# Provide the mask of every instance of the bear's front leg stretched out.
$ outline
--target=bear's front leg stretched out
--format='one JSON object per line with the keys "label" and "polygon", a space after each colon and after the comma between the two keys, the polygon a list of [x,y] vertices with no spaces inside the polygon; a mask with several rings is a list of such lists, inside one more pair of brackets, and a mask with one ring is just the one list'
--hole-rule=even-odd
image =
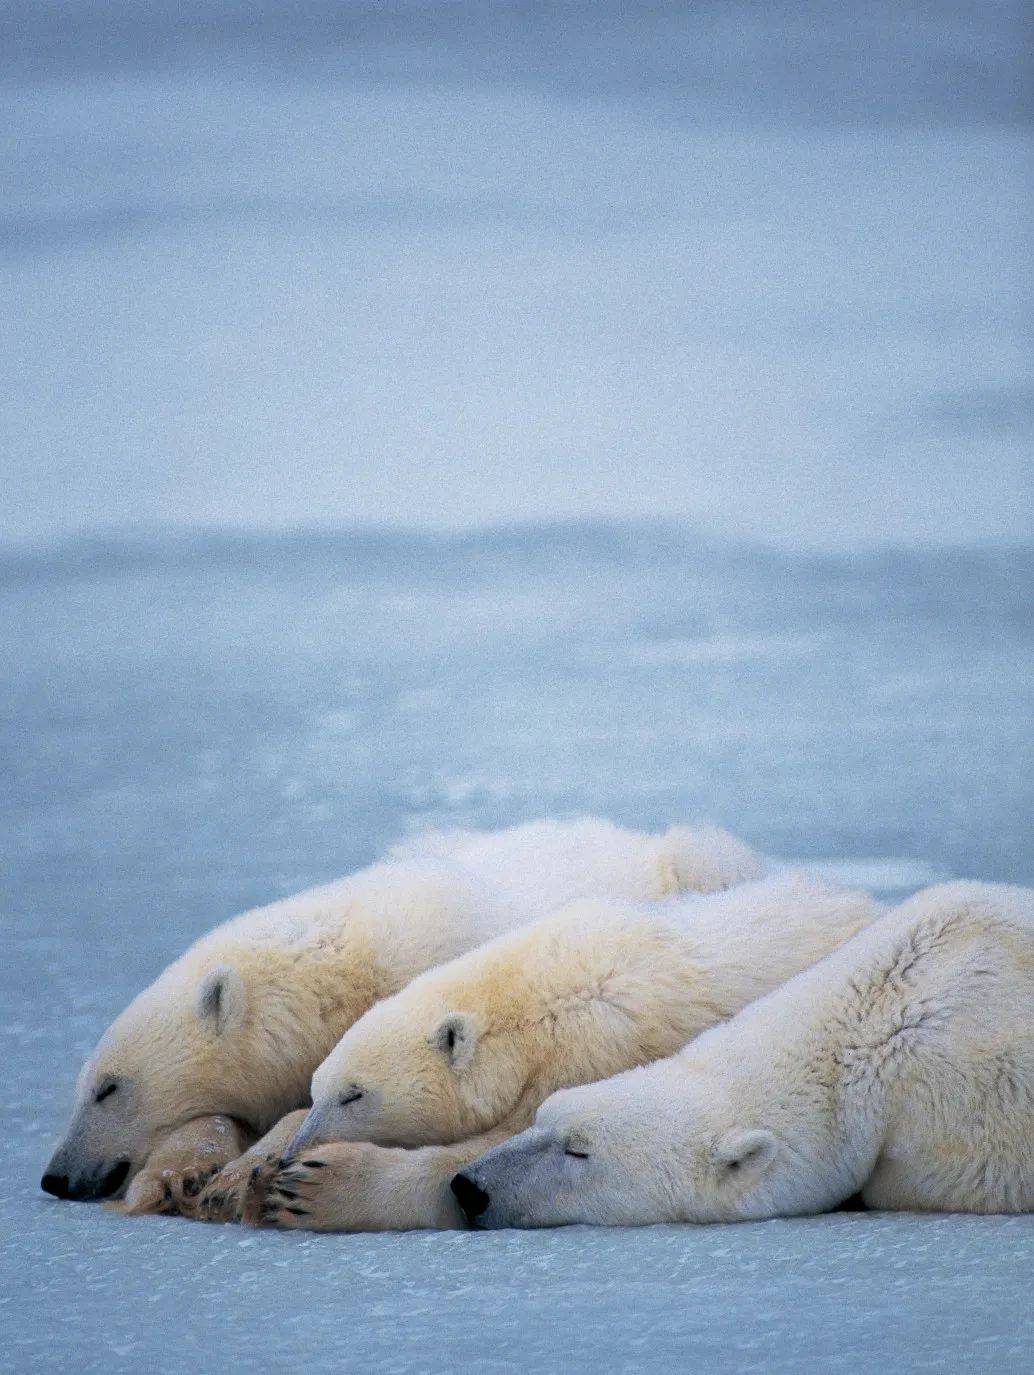
{"label": "bear's front leg stretched out", "polygon": [[152,1213],[190,1213],[205,1184],[229,1162],[239,1157],[249,1144],[250,1135],[241,1124],[225,1115],[193,1119],[164,1138],[150,1155],[131,1182],[123,1200],[109,1205],[113,1210],[132,1215]]}
{"label": "bear's front leg stretched out", "polygon": [[389,1230],[444,1229],[463,1226],[461,1217],[447,1186],[454,1166],[436,1159],[451,1153],[440,1147],[401,1152],[364,1143],[336,1142],[304,1150],[300,1159],[268,1162],[252,1171],[242,1220],[249,1225],[320,1231],[363,1232]]}
{"label": "bear's front leg stretched out", "polygon": [[385,1148],[362,1142],[334,1142],[306,1147],[294,1158],[268,1162],[253,1169],[245,1199],[243,1221],[249,1225],[321,1231],[365,1232],[463,1228],[464,1218],[449,1185],[455,1174],[509,1134],[504,1128],[452,1146],[432,1146],[414,1149]]}

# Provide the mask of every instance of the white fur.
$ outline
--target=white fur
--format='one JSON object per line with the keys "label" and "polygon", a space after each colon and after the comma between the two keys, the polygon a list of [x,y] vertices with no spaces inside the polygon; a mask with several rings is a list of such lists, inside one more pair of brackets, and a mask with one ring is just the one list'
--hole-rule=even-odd
{"label": "white fur", "polygon": [[[79,1196],[93,1196],[113,1166],[125,1161],[134,1172],[162,1137],[194,1118],[227,1113],[260,1134],[286,1113],[307,1103],[311,1073],[348,1027],[378,999],[394,993],[418,973],[578,896],[601,893],[621,898],[657,899],[679,887],[721,887],[764,869],[766,862],[724,832],[675,828],[659,837],[625,830],[603,820],[542,821],[493,833],[459,832],[420,837],[397,848],[386,861],[348,877],[238,916],[199,940],[136,998],[107,1031],[80,1075],[73,1119],[47,1173],[67,1180]],[[112,1082],[118,1090],[97,1102],[97,1092]]]}
{"label": "white fur", "polygon": [[313,1109],[295,1143],[296,1150],[313,1140],[368,1140],[398,1147],[457,1142],[507,1123],[515,1130],[527,1123],[542,1100],[561,1086],[583,1083],[660,1058],[829,952],[875,918],[880,909],[867,895],[841,889],[811,875],[788,872],[710,896],[690,895],[651,905],[588,899],[419,976],[398,994],[377,1004],[350,1029],[312,1078]]}
{"label": "white fur", "polygon": [[729,1221],[823,1212],[861,1189],[866,1204],[878,1208],[993,1213],[1034,1211],[1034,889],[955,882],[926,890],[877,921],[836,952],[658,1065],[556,1095],[541,1107],[534,1127],[488,1153],[466,1172],[491,1199],[482,1221],[488,1225],[547,1225],[567,1222],[624,1223]]}

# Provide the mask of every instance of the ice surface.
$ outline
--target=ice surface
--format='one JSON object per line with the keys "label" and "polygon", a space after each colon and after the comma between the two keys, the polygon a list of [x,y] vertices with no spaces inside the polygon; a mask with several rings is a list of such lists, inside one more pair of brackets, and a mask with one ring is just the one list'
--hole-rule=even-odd
{"label": "ice surface", "polygon": [[[0,6],[0,422],[4,478],[0,540],[31,539],[101,523],[343,524],[363,519],[441,523],[598,515],[690,515],[704,528],[835,550],[876,540],[1025,538],[1031,523],[1027,253],[1030,105],[1018,0],[660,4],[282,0],[35,0]],[[638,827],[713,817],[775,854],[823,862],[890,895],[948,873],[1032,882],[1031,553],[805,559],[727,549],[657,528],[462,536],[101,542],[0,563],[0,987],[5,1151],[0,1162],[0,1368],[17,1372],[661,1371],[1030,1372],[1034,1229],[1028,1219],[835,1218],[734,1229],[304,1238],[143,1219],[48,1200],[37,1187],[82,1058],[114,1013],[193,937],[230,913],[362,865],[403,832],[427,825],[500,825],[548,813],[601,812]]]}
{"label": "ice surface", "polygon": [[[66,1111],[81,1058],[120,1006],[194,936],[233,911],[349,870],[419,825],[497,825],[549,813],[601,812],[640,826],[711,816],[772,853],[839,862],[845,875],[902,890],[943,873],[1032,882],[1030,684],[1034,677],[1030,552],[807,560],[719,547],[663,529],[527,531],[476,537],[357,536],[352,538],[99,544],[0,565],[0,752],[5,762],[0,861],[3,883],[0,1045],[5,1067],[0,1366],[15,1371],[699,1371],[1030,1372],[1034,1219],[836,1217],[735,1228],[347,1237],[285,1236],[156,1219],[129,1220],[44,1197],[37,1181]],[[713,654],[643,651],[688,642],[719,647]]]}
{"label": "ice surface", "polygon": [[599,0],[546,3],[337,3],[330,0],[38,0],[0,7],[0,271],[0,419],[6,474],[0,538],[17,539],[124,521],[253,524],[441,523],[678,514],[733,533],[838,549],[861,540],[1025,538],[1031,519],[1029,468],[1034,422],[1029,356],[1029,86],[1020,3],[781,0],[645,5]]}

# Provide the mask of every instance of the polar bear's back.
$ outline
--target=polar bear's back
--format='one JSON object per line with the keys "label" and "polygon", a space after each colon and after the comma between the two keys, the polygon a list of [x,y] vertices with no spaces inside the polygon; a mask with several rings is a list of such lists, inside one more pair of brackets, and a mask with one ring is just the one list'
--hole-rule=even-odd
{"label": "polar bear's back", "polygon": [[588,817],[570,821],[538,820],[496,832],[458,831],[428,832],[392,849],[390,858],[416,860],[432,857],[458,863],[493,886],[504,900],[532,920],[581,899],[604,895],[615,901],[650,902],[684,891],[711,893],[762,877],[769,871],[770,862],[740,839],[716,826],[674,826],[658,836],[625,828],[604,819]]}
{"label": "polar bear's back", "polygon": [[647,849],[651,838],[642,833],[626,830],[604,820],[588,818],[569,822],[541,820],[496,832],[459,831],[430,833],[393,850],[393,857],[415,859],[433,854],[460,865],[483,878],[531,921],[565,904],[596,893],[606,893],[614,898],[645,898],[645,874],[648,863]]}
{"label": "polar bear's back", "polygon": [[[944,1024],[956,1013],[992,1016],[999,1021],[1015,997],[1027,997],[1034,981],[1034,889],[965,881],[956,881],[924,889],[882,917],[812,977],[834,989],[838,982],[883,991],[881,1002],[921,1001],[928,1009],[943,1009],[943,1016],[925,1018],[931,1029]],[[1023,1022],[1034,1031],[1034,1019],[1026,1017]]]}
{"label": "polar bear's back", "polygon": [[373,936],[378,944],[395,939],[407,945],[417,938],[430,949],[429,962],[448,957],[517,923],[517,913],[485,882],[452,859],[431,856],[386,862],[243,913],[204,936],[196,945],[229,941],[251,946],[316,947],[329,953],[344,947],[357,936]]}
{"label": "polar bear's back", "polygon": [[[953,882],[924,890],[897,909],[890,948],[894,953],[889,977],[911,985],[928,1004],[944,1010],[939,1018],[930,1017],[931,1033],[939,1026],[969,1028],[969,1035],[979,1040],[1011,1033],[1034,1049],[1034,889],[973,882]],[[905,976],[897,972],[907,965]]]}
{"label": "polar bear's back", "polygon": [[647,850],[653,837],[627,830],[601,819],[587,818],[575,821],[540,820],[495,832],[461,831],[431,832],[393,848],[392,859],[416,861],[433,857],[460,865],[490,884],[531,919],[584,896],[602,892],[617,898],[646,898],[644,877],[649,861]]}
{"label": "polar bear's back", "polygon": [[216,928],[201,940],[227,937],[257,944],[297,945],[318,938],[320,931],[334,928],[340,925],[348,909],[355,890],[355,876],[347,876],[244,911]]}
{"label": "polar bear's back", "polygon": [[767,871],[768,862],[743,842],[721,829],[673,827],[660,836],[629,830],[597,817],[570,821],[540,820],[498,831],[450,830],[425,832],[392,848],[383,861],[356,873],[248,911],[212,931],[201,942],[231,940],[262,946],[336,945],[353,917],[408,937],[417,921],[443,940],[435,962],[579,900],[603,894],[614,901],[649,902],[681,890],[713,891],[758,878]]}
{"label": "polar bear's back", "polygon": [[664,905],[667,913],[686,935],[704,967],[722,970],[741,1007],[829,955],[881,917],[884,909],[866,892],[844,888],[820,876],[804,871],[785,871],[771,877],[721,893],[679,898]]}
{"label": "polar bear's back", "polygon": [[[766,1058],[773,1043],[781,1044],[790,1060],[831,1039],[850,1046],[860,1073],[868,1066],[892,1078],[902,1069],[907,1093],[938,1094],[950,1103],[963,1074],[971,1084],[984,1081],[987,1066],[997,1064],[1004,1076],[1000,1084],[1024,1083],[1034,1090],[1034,890],[968,882],[955,882],[928,888],[874,920],[845,943],[750,1006],[725,1029],[730,1046],[749,1059]],[[917,1083],[906,1076],[919,1066]]]}
{"label": "polar bear's back", "polygon": [[1013,927],[1034,937],[1034,888],[966,880],[956,880],[925,888],[895,909],[902,920],[961,920],[998,929]]}

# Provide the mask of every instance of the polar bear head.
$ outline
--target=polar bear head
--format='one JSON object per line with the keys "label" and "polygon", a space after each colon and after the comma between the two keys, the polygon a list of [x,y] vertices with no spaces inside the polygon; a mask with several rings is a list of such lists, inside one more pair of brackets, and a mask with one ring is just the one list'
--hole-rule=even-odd
{"label": "polar bear head", "polygon": [[[306,1003],[305,990],[288,989],[277,973],[276,954],[224,944],[186,954],[138,996],[104,1033],[79,1075],[71,1121],[44,1174],[42,1188],[57,1197],[83,1200],[118,1196],[160,1138],[193,1118],[225,1113],[259,1133],[306,1098],[308,1076],[321,1051],[313,1030],[320,1018]],[[307,1036],[314,1041],[309,1062],[283,1050]]]}
{"label": "polar bear head", "polygon": [[[641,1026],[667,995],[669,985],[655,976],[655,965],[670,956],[666,926],[658,937],[656,924],[633,904],[586,900],[494,940],[417,977],[400,992],[371,1008],[344,1036],[312,1078],[312,1111],[293,1142],[294,1153],[312,1140],[367,1140],[383,1145],[410,1146],[451,1143],[472,1138],[498,1126],[523,1127],[546,1096],[561,1084],[597,1079],[638,1058],[654,1058]],[[672,1017],[662,1017],[656,1038],[670,1050],[684,1038]],[[680,971],[675,981],[689,1022],[699,1021],[695,1005],[683,996],[685,982]]]}
{"label": "polar bear head", "polygon": [[[351,1027],[313,1076],[311,1090],[313,1107],[289,1149],[294,1154],[312,1140],[373,1141],[390,1147],[450,1143],[478,1135],[508,1117],[520,1103],[528,1083],[530,1057],[520,1011],[524,1004],[516,987],[496,988],[492,979],[473,981],[445,966],[420,977],[400,993],[375,1005]],[[457,960],[453,967],[459,972],[467,961]]]}
{"label": "polar bear head", "polygon": [[766,1122],[760,1101],[747,1112],[711,1078],[690,1079],[676,1060],[668,1060],[597,1083],[555,1093],[541,1106],[532,1127],[491,1150],[454,1178],[452,1189],[471,1224],[488,1228],[552,1226],[577,1223],[613,1225],[730,1221],[771,1216],[777,1200],[786,1201],[787,1185],[801,1162],[784,1147],[782,1136]]}

